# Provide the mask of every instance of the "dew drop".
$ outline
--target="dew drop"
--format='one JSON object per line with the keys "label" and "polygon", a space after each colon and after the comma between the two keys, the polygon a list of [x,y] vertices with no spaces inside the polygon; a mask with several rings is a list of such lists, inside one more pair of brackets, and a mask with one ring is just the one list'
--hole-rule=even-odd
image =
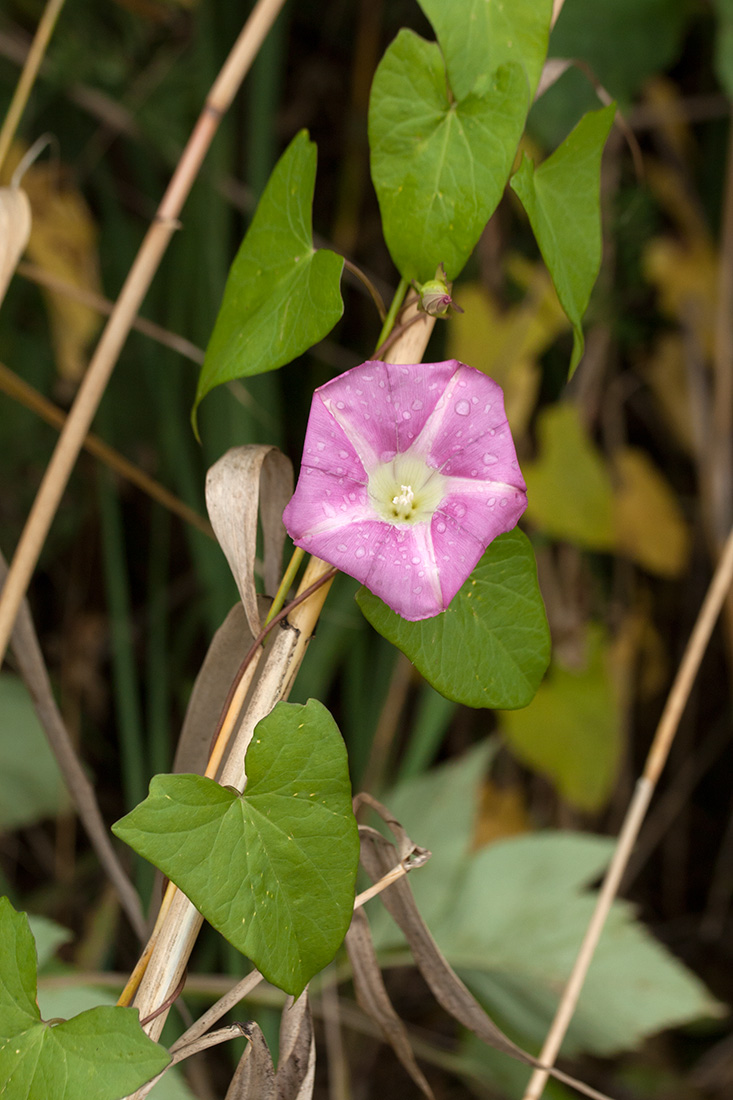
{"label": "dew drop", "polygon": [[436,528],[437,532],[443,534],[446,530],[446,525],[443,521],[436,523]]}
{"label": "dew drop", "polygon": [[347,552],[348,547],[345,543],[342,543],[338,544],[337,548],[339,552],[343,553]]}
{"label": "dew drop", "polygon": [[484,453],[482,460],[484,465],[488,466],[492,465],[498,461],[497,455],[490,453]]}
{"label": "dew drop", "polygon": [[412,403],[411,407],[413,411],[419,411],[423,408],[423,404],[422,400],[416,399]]}
{"label": "dew drop", "polygon": [[477,469],[473,469],[469,472],[472,477],[476,477],[478,472]]}
{"label": "dew drop", "polygon": [[345,408],[345,403],[342,401],[338,401],[336,404],[337,409],[342,410]]}
{"label": "dew drop", "polygon": [[414,565],[416,565],[420,564],[421,559],[417,556],[413,556],[411,560]]}
{"label": "dew drop", "polygon": [[422,587],[423,586],[419,585],[413,588],[413,593],[417,595],[421,593],[422,591]]}
{"label": "dew drop", "polygon": [[402,419],[408,422],[411,418],[411,413],[408,411],[403,411],[402,415]]}
{"label": "dew drop", "polygon": [[348,458],[348,451],[341,449],[338,453],[340,458],[344,459]]}
{"label": "dew drop", "polygon": [[466,506],[459,502],[454,506],[453,511],[455,517],[459,519],[463,518],[466,513]]}
{"label": "dew drop", "polygon": [[317,450],[321,452],[325,449],[325,442],[321,441],[318,441],[316,445],[317,446]]}
{"label": "dew drop", "polygon": [[494,497],[490,497],[487,501],[487,505],[488,507],[492,507],[494,506],[496,502],[496,498]]}
{"label": "dew drop", "polygon": [[502,498],[500,502],[500,507],[504,508],[505,507],[507,506],[508,502],[507,498]]}
{"label": "dew drop", "polygon": [[478,398],[475,396],[474,395],[471,399],[471,403],[475,405],[476,404],[478,403]]}
{"label": "dew drop", "polygon": [[469,415],[470,411],[470,403],[465,399],[460,399],[455,405],[455,410],[456,414],[461,416],[465,416]]}

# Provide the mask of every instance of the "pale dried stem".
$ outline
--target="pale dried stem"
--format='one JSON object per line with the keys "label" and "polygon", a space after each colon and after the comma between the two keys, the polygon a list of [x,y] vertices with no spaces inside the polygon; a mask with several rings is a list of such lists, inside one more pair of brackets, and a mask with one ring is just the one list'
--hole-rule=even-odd
{"label": "pale dried stem", "polygon": [[65,0],[48,0],[26,59],[22,72],[0,131],[0,169],[6,157],[24,110],[63,4]]}
{"label": "pale dried stem", "polygon": [[160,205],[157,215],[147,233],[97,347],[42,482],[17,548],[0,601],[0,665],[3,660],[14,621],[74,465],[130,328],[178,223],[177,219],[224,113],[227,109],[285,0],[259,0],[217,78]]}
{"label": "pale dried stem", "polygon": [[[597,899],[595,908],[539,1059],[545,1065],[553,1066],[575,1010],[578,999],[610,909],[617,892],[651,798],[668,755],[695,678],[714,627],[730,589],[733,578],[733,529],[729,534],[666,703],[647,757],[643,773],[638,782],[619,835],[616,848]],[[523,1100],[538,1100],[549,1077],[544,1070],[537,1070],[532,1075]]]}
{"label": "pale dried stem", "polygon": [[[114,472],[134,485],[162,506],[210,538],[214,537],[213,529],[206,519],[93,433],[88,433],[82,445],[87,452],[100,460]],[[20,403],[55,428],[62,429],[67,419],[66,414],[2,363],[0,361],[0,390]]]}
{"label": "pale dried stem", "polygon": [[[292,611],[283,627],[279,630],[261,662],[261,669],[218,782],[242,790],[246,781],[244,758],[256,724],[269,713],[278,701],[287,699],[332,582],[330,579]],[[141,1018],[148,1016],[171,995],[179,983],[202,923],[202,917],[184,895],[176,892],[167,915],[161,925],[152,948],[148,965],[133,1003],[139,1010]],[[414,363],[422,360],[435,319],[421,313],[419,319],[409,327],[391,349],[390,360],[396,363]],[[302,593],[331,569],[330,565],[317,558],[311,558],[299,586],[298,594]],[[152,1038],[158,1039],[167,1016],[165,1012],[152,1019],[145,1029]],[[412,313],[418,313],[415,305],[405,312]]]}

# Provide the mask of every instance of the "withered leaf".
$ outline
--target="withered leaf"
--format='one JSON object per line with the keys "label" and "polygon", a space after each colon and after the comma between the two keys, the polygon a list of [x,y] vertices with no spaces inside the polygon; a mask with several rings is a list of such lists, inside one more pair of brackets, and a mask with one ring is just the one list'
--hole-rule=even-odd
{"label": "withered leaf", "polygon": [[247,445],[230,449],[208,472],[206,482],[206,504],[213,528],[235,578],[252,635],[259,634],[261,627],[254,580],[258,515],[262,523],[265,586],[270,594],[274,594],[279,581],[285,533],[281,514],[293,491],[293,475],[291,461],[272,445]]}
{"label": "withered leaf", "polygon": [[433,1092],[417,1064],[404,1026],[389,998],[375,952],[366,915],[362,909],[356,909],[353,915],[351,926],[346,936],[345,943],[351,966],[357,1001],[364,1012],[378,1024],[385,1038],[414,1082],[429,1100],[433,1100]]}
{"label": "withered leaf", "polygon": [[239,1025],[250,1040],[239,1062],[226,1094],[225,1100],[275,1100],[275,1073],[271,1056],[263,1034],[259,1026],[252,1021]]}
{"label": "withered leaf", "polygon": [[315,1077],[315,1042],[307,988],[295,1002],[292,997],[288,998],[281,1018],[280,1033],[280,1053],[275,1081],[276,1100],[311,1100]]}

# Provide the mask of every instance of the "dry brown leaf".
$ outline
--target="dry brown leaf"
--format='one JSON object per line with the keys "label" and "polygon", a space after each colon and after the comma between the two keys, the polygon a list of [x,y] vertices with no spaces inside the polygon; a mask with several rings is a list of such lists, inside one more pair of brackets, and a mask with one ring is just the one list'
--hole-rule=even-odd
{"label": "dry brown leaf", "polygon": [[292,997],[288,998],[281,1018],[278,1067],[275,1079],[275,1089],[277,1100],[308,1100],[312,1097],[315,1075],[315,1042],[307,988],[295,1002]]}
{"label": "dry brown leaf", "polygon": [[237,602],[214,635],[191,692],[173,763],[174,773],[204,773],[210,752],[213,733],[228,693],[245,655],[252,643],[253,637],[246,620],[242,604]]}
{"label": "dry brown leaf", "polygon": [[28,242],[31,230],[31,208],[26,192],[17,187],[1,187],[0,192],[0,303],[2,303],[9,283]]}
{"label": "dry brown leaf", "polygon": [[[452,969],[435,942],[419,912],[407,879],[404,877],[391,885],[380,895],[385,906],[404,934],[417,966],[441,1007],[488,1045],[533,1068],[547,1068],[550,1074],[596,1100],[610,1100],[607,1096],[554,1068],[546,1067],[511,1041],[493,1022]],[[360,827],[361,862],[374,883],[383,877],[396,863],[396,847],[374,830]]]}
{"label": "dry brown leaf", "polygon": [[618,483],[614,493],[614,518],[618,549],[650,572],[666,577],[679,577],[687,566],[690,548],[690,534],[676,497],[671,487],[644,451],[628,447],[614,454],[613,464]]}
{"label": "dry brown leaf", "polygon": [[433,1092],[416,1062],[406,1031],[389,998],[375,952],[366,915],[362,909],[356,909],[353,915],[351,925],[344,941],[350,962],[357,1001],[362,1009],[379,1027],[383,1035],[416,1085],[429,1100],[433,1099]]}
{"label": "dry brown leaf", "polygon": [[230,449],[208,472],[206,482],[206,501],[208,513],[217,538],[226,556],[238,587],[252,636],[257,636],[261,629],[254,579],[258,516],[259,512],[263,533],[264,579],[269,593],[273,595],[278,583],[285,533],[281,514],[293,492],[293,475],[291,461],[275,447],[267,445],[248,445]]}
{"label": "dry brown leaf", "polygon": [[[67,283],[96,294],[102,293],[97,242],[98,232],[91,212],[81,192],[67,181],[56,163],[37,163],[28,168],[23,177],[23,187],[27,194],[32,214],[32,224],[27,250],[29,258],[46,272]],[[87,363],[87,347],[101,325],[98,312],[60,293],[45,289],[43,293],[48,305],[57,369],[63,379],[76,383],[83,376]],[[15,143],[4,165],[4,175],[11,175],[27,150]]]}
{"label": "dry brown leaf", "polygon": [[249,1040],[247,1047],[239,1062],[226,1094],[225,1100],[275,1100],[275,1073],[271,1056],[261,1029],[255,1022],[249,1022],[240,1025]]}

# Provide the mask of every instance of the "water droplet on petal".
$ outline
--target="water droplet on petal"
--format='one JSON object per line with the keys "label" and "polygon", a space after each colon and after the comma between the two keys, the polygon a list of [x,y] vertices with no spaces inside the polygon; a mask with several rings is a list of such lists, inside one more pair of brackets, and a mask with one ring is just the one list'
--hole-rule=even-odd
{"label": "water droplet on petal", "polygon": [[495,463],[499,460],[496,455],[491,453],[485,453],[482,459],[483,463],[488,466]]}
{"label": "water droplet on petal", "polygon": [[420,399],[415,399],[412,403],[411,407],[413,411],[420,411],[423,407],[423,403]]}
{"label": "water droplet on petal", "polygon": [[419,585],[413,588],[413,593],[417,595],[421,593],[422,591],[422,587],[423,586]]}
{"label": "water droplet on petal", "polygon": [[446,530],[446,525],[443,521],[436,523],[436,528],[437,532],[443,534]]}
{"label": "water droplet on petal", "polygon": [[340,551],[338,552],[344,553],[346,552],[348,548],[346,544],[342,543],[341,543],[337,545],[337,549]]}
{"label": "water droplet on petal", "polygon": [[316,446],[317,446],[318,451],[322,452],[325,448],[325,443],[322,441],[318,441]]}
{"label": "water droplet on petal", "polygon": [[466,506],[461,503],[457,503],[453,509],[454,516],[459,519],[464,517],[466,513]]}
{"label": "water droplet on petal", "polygon": [[414,565],[419,565],[421,560],[419,556],[413,556],[411,560]]}
{"label": "water droplet on petal", "polygon": [[469,415],[470,411],[470,405],[469,401],[465,399],[460,399],[455,405],[455,410],[456,414],[461,416],[465,416]]}
{"label": "water droplet on petal", "polygon": [[503,507],[502,508],[507,506],[508,502],[507,498],[502,498],[500,502],[500,507]]}
{"label": "water droplet on petal", "polygon": [[408,422],[411,418],[411,413],[408,411],[403,411],[402,415],[402,419]]}
{"label": "water droplet on petal", "polygon": [[346,407],[343,401],[338,401],[336,404],[337,409],[342,410]]}
{"label": "water droplet on petal", "polygon": [[358,546],[355,551],[355,556],[358,560],[365,556],[366,552],[365,548],[362,546]]}

